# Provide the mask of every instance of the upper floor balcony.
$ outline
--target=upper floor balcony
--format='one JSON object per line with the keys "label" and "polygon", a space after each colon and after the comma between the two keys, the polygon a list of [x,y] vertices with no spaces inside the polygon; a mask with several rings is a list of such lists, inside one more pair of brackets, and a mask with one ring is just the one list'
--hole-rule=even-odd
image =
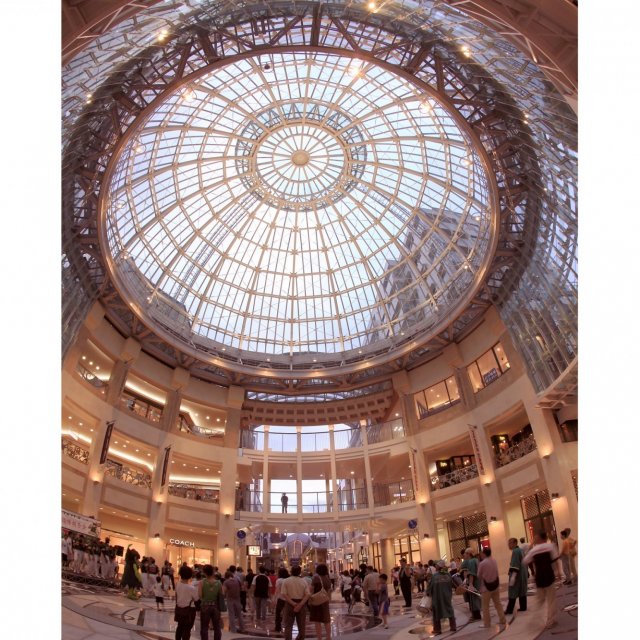
{"label": "upper floor balcony", "polygon": [[508,447],[500,449],[495,458],[496,467],[501,467],[521,458],[530,453],[537,450],[537,444],[533,435],[531,434],[519,442],[515,443]]}
{"label": "upper floor balcony", "polygon": [[474,463],[462,468],[456,469],[443,475],[433,475],[431,478],[431,490],[434,491],[442,489],[466,482],[479,476],[477,465]]}
{"label": "upper floor balcony", "polygon": [[105,474],[125,483],[146,488],[151,490],[152,482],[151,475],[108,458],[106,462],[105,470]]}
{"label": "upper floor balcony", "polygon": [[84,464],[88,464],[89,456],[89,450],[63,437],[62,442],[62,453],[67,456]]}
{"label": "upper floor balcony", "polygon": [[[363,429],[357,425],[336,425],[333,429],[333,437],[328,427],[298,429],[294,427],[267,427],[261,426],[249,429],[243,429],[240,433],[239,448],[243,449],[278,452],[282,453],[335,451],[363,447]],[[375,444],[404,437],[405,433],[402,418],[382,423],[370,424],[365,427],[366,437],[369,444]]]}

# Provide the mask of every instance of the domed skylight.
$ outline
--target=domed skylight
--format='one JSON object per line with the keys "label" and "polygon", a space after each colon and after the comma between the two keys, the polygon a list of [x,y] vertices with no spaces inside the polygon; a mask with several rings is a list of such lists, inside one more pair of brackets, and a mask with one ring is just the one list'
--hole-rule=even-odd
{"label": "domed skylight", "polygon": [[109,190],[104,206],[110,265],[122,292],[146,321],[163,326],[184,339],[265,355],[338,354],[396,346],[410,336],[419,337],[465,306],[481,283],[495,232],[494,204],[484,166],[467,131],[443,104],[411,80],[375,64],[329,53],[295,52],[243,58],[203,75],[164,100],[127,141],[112,168]]}

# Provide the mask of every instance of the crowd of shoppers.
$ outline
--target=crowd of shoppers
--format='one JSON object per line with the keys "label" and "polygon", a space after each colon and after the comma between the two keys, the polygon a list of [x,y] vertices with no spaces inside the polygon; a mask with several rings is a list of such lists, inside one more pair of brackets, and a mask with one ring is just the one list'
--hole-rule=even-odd
{"label": "crowd of shoppers", "polygon": [[[330,600],[333,590],[338,589],[350,613],[356,602],[363,602],[373,616],[382,617],[383,627],[387,629],[390,601],[389,588],[392,583],[396,597],[402,593],[405,608],[412,608],[412,592],[430,595],[434,635],[442,634],[442,619],[448,620],[450,631],[457,629],[452,602],[453,593],[462,593],[469,609],[469,622],[481,620],[484,627],[491,627],[491,605],[495,610],[499,624],[505,626],[518,601],[518,612],[527,612],[527,595],[530,573],[534,576],[537,596],[545,612],[545,625],[550,627],[556,624],[555,583],[564,578],[564,584],[572,584],[577,578],[576,564],[577,544],[569,528],[561,531],[562,546],[560,552],[543,531],[536,534],[532,546],[512,538],[507,541],[511,554],[507,574],[507,605],[504,609],[500,597],[500,570],[488,547],[475,554],[471,547],[462,550],[461,556],[448,563],[442,560],[408,564],[405,558],[387,574],[364,562],[356,569],[344,570],[335,581],[326,564],[318,564],[313,575],[297,566],[276,572],[261,565],[256,574],[249,568],[246,574],[233,564],[223,573],[211,565],[189,567],[186,562],[178,569],[179,582],[175,582],[173,565],[167,560],[160,567],[152,557],[142,557],[130,544],[126,551],[121,585],[126,588],[128,597],[154,596],[158,610],[164,610],[164,600],[168,596],[175,600],[176,640],[188,640],[199,610],[201,619],[201,640],[209,640],[209,627],[213,628],[213,640],[221,640],[221,612],[228,611],[229,631],[237,633],[247,632],[242,614],[254,615],[256,621],[266,621],[268,612],[275,614],[275,632],[284,632],[285,640],[291,640],[294,623],[298,626],[298,638],[304,638],[307,620],[315,624],[315,638],[331,640]],[[104,542],[63,530],[62,547],[62,565],[71,571],[112,580],[116,574],[116,548],[110,545],[108,537]],[[325,592],[318,603],[313,595]]]}

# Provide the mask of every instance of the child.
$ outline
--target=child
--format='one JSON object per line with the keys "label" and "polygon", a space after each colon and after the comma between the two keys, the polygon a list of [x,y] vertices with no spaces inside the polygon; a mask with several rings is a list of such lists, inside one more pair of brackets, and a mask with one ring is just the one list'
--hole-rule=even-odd
{"label": "child", "polygon": [[390,604],[390,600],[388,592],[388,588],[387,584],[388,578],[387,574],[382,573],[379,577],[378,588],[379,597],[378,598],[380,609],[379,609],[383,622],[383,628],[388,630],[388,616]]}
{"label": "child", "polygon": [[[162,578],[158,575],[156,578],[156,582],[153,588],[153,592],[155,596],[156,603],[158,611],[164,611],[164,592],[162,584]],[[162,609],[160,608],[162,604]]]}

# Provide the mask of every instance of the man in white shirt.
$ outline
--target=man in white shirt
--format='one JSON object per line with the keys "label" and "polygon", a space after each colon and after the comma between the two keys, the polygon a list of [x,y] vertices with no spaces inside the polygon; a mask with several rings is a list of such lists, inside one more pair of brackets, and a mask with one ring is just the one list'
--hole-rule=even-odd
{"label": "man in white shirt", "polygon": [[488,629],[491,625],[490,602],[493,602],[495,608],[501,625],[506,625],[506,617],[500,600],[499,585],[499,573],[497,564],[494,558],[491,557],[491,548],[486,548],[480,553],[481,559],[478,568],[478,578],[481,583],[480,590],[482,601],[482,612],[483,626]]}
{"label": "man in white shirt", "polygon": [[362,586],[370,605],[373,615],[378,617],[379,610],[378,587],[379,577],[379,573],[375,570],[373,566],[367,566],[367,575],[366,573]]}
{"label": "man in white shirt", "polygon": [[304,640],[306,628],[306,603],[309,597],[309,589],[306,580],[300,577],[301,571],[301,566],[294,566],[291,570],[291,576],[283,580],[281,590],[281,598],[286,601],[283,612],[284,640],[292,640],[293,622],[295,618],[299,632],[296,640]]}

